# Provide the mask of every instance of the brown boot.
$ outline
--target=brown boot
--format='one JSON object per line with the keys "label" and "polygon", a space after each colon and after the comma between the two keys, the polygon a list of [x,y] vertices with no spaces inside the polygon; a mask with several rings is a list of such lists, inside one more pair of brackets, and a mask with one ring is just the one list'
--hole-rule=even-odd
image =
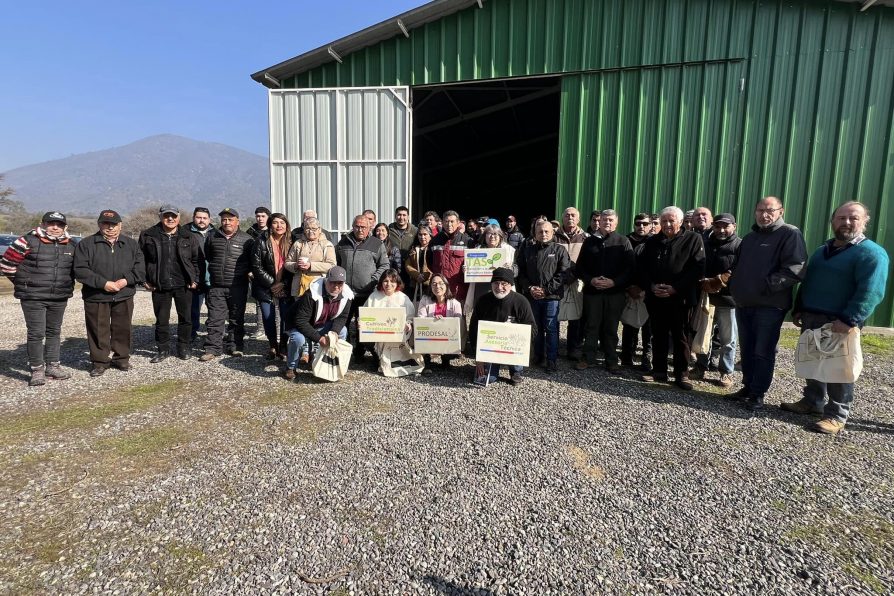
{"label": "brown boot", "polygon": [[832,418],[828,418],[828,417],[808,426],[808,430],[823,434],[836,435],[844,428],[845,424],[844,422],[840,422]]}
{"label": "brown boot", "polygon": [[823,410],[822,407],[817,407],[811,402],[805,399],[794,402],[781,403],[780,408],[785,411],[803,415],[814,414],[822,414]]}

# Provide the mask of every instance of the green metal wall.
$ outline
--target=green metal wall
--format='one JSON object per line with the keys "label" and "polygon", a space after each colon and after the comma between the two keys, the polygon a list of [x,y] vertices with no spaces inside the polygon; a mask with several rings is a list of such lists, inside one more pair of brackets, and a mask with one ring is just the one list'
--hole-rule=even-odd
{"label": "green metal wall", "polygon": [[[286,87],[409,85],[563,73],[558,182],[559,205],[576,204],[582,211],[613,206],[620,211],[625,228],[637,211],[652,211],[672,203],[687,209],[702,204],[736,213],[745,228],[752,220],[753,202],[769,193],[783,198],[787,221],[801,227],[811,251],[829,235],[828,219],[835,204],[854,198],[868,204],[874,216],[867,234],[889,250],[894,249],[894,230],[888,230],[894,203],[894,9],[877,7],[859,13],[859,5],[831,1],[643,0],[488,0],[482,9],[472,7],[413,31],[409,39],[400,35],[293,78]],[[886,300],[869,324],[894,326],[892,279]]]}

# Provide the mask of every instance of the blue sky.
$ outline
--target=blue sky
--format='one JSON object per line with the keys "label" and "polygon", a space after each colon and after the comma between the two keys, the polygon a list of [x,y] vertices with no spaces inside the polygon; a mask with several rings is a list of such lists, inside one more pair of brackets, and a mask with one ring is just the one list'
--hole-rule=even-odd
{"label": "blue sky", "polygon": [[3,20],[0,49],[0,173],[16,167],[126,144],[153,134],[168,133],[227,144],[267,156],[266,90],[249,78],[250,74],[420,5],[427,0],[353,0],[252,2],[223,0],[65,1],[34,0],[10,3],[2,11]]}

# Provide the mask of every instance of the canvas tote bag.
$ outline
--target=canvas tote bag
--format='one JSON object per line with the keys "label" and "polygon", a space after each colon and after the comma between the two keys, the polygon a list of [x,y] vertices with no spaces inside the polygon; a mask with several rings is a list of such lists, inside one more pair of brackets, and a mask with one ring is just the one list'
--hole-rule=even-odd
{"label": "canvas tote bag", "polygon": [[820,328],[804,330],[800,336],[795,355],[795,367],[796,377],[811,379],[826,383],[855,383],[862,370],[863,360],[859,329],[846,334],[832,332],[830,322]]}
{"label": "canvas tote bag", "polygon": [[348,342],[339,338],[335,332],[330,332],[326,335],[329,339],[329,346],[325,349],[321,347],[317,351],[312,364],[312,373],[318,378],[334,382],[344,378],[348,370],[353,350],[353,346]]}
{"label": "canvas tote bag", "polygon": [[627,297],[625,305],[621,315],[621,322],[625,325],[639,329],[643,327],[649,318],[648,312],[643,299],[635,299]]}
{"label": "canvas tote bag", "polygon": [[581,319],[583,312],[583,282],[580,280],[576,280],[565,287],[564,295],[560,302],[558,317],[559,321],[572,321]]}
{"label": "canvas tote bag", "polygon": [[707,292],[702,292],[698,306],[693,316],[691,323],[692,328],[695,332],[692,349],[695,354],[710,354],[711,348],[711,342],[714,326],[713,322],[715,309],[714,305],[710,304],[709,296]]}

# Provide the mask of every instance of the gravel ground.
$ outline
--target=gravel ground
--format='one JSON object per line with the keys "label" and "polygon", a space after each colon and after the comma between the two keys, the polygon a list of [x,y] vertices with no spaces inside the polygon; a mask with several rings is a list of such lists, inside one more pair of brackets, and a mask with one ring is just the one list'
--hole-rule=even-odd
{"label": "gravel ground", "polygon": [[[298,383],[287,383],[262,359],[263,342],[249,341],[247,357],[150,365],[153,319],[147,294],[137,295],[134,370],[88,378],[81,300],[71,300],[65,321],[63,363],[75,370],[72,380],[28,389],[20,308],[9,295],[0,302],[0,444],[0,511],[6,523],[0,537],[0,591],[12,593],[469,594],[804,594],[891,593],[894,588],[894,419],[890,373],[894,356],[868,356],[851,421],[843,435],[832,438],[803,431],[808,420],[774,408],[757,417],[719,398],[717,387],[698,382],[693,393],[641,383],[632,370],[615,377],[598,368],[578,373],[564,360],[556,377],[530,369],[525,384],[472,387],[468,360],[428,377],[386,380],[362,361],[342,384],[324,384],[303,373]],[[793,377],[792,351],[782,347],[770,405],[796,398],[801,384]]]}

